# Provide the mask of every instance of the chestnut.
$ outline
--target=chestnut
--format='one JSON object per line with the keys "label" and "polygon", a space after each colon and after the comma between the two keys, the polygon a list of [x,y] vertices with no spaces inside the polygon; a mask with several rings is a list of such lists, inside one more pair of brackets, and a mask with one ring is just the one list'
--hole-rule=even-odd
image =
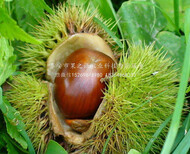
{"label": "chestnut", "polygon": [[66,119],[88,119],[93,117],[102,101],[103,93],[106,87],[106,83],[101,81],[101,79],[113,72],[113,66],[115,63],[113,59],[103,53],[98,51],[85,48],[80,48],[72,53],[66,58],[55,79],[55,100],[60,110],[63,114]]}

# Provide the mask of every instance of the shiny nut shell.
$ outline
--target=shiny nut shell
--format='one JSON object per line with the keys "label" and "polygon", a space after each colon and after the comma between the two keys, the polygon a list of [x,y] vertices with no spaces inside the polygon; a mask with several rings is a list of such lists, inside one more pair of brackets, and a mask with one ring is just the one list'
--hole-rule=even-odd
{"label": "shiny nut shell", "polygon": [[[55,134],[58,135],[63,135],[67,142],[68,142],[72,144],[77,145],[82,144],[86,139],[90,138],[93,134],[93,129],[92,131],[93,126],[93,122],[91,125],[89,129],[85,132],[81,134],[77,133],[78,132],[73,131],[73,129],[68,126],[64,120],[64,118],[60,112],[53,96],[54,94],[54,86],[52,83],[48,83],[49,91],[50,92],[49,95],[48,105],[49,111],[50,119],[52,126],[52,128]],[[104,109],[104,100],[100,105],[94,117],[94,120],[99,118],[102,113]]]}
{"label": "shiny nut shell", "polygon": [[[54,81],[57,73],[60,68],[59,65],[62,64],[69,55],[78,49],[82,48],[86,48],[94,50],[97,50],[97,52],[101,52],[105,54],[110,57],[116,62],[116,61],[113,54],[111,49],[110,48],[102,38],[94,34],[80,33],[79,33],[68,37],[67,39],[56,48],[54,50],[50,56],[49,57],[47,63],[47,72],[46,76],[49,81],[48,85],[49,87],[49,101],[48,99],[49,115],[50,121],[55,135],[60,135],[64,136],[65,140],[70,143],[76,145],[82,144],[86,139],[90,138],[93,134],[93,121],[91,124],[88,130],[87,131],[80,134],[75,131],[69,126],[65,123],[64,118],[60,112],[60,111],[55,101],[54,96]],[[94,117],[94,119],[98,119],[102,113],[104,109],[104,100],[103,100],[98,109]]]}
{"label": "shiny nut shell", "polygon": [[110,57],[116,62],[116,61],[113,54],[111,49],[110,48],[102,38],[94,34],[80,33],[71,36],[56,48],[55,49],[51,55],[49,57],[47,63],[47,79],[51,81],[53,83],[56,76],[56,74],[60,68],[57,66],[60,66],[70,54],[78,49],[82,48],[86,48],[94,50],[96,50],[105,54]]}

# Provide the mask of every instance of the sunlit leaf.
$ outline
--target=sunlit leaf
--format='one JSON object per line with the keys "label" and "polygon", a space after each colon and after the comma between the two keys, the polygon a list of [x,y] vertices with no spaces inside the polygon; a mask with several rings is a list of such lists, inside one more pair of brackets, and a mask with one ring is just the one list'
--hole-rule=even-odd
{"label": "sunlit leaf", "polygon": [[28,34],[17,25],[16,21],[13,20],[7,13],[4,9],[0,8],[0,34],[4,37],[8,39],[13,40],[15,39],[31,43],[36,44],[42,43],[41,42]]}
{"label": "sunlit leaf", "polygon": [[11,45],[10,47],[9,41],[2,37],[0,39],[0,86],[4,83],[7,78],[15,72],[16,68],[17,67],[13,65],[13,64],[16,58],[13,54],[13,49]]}

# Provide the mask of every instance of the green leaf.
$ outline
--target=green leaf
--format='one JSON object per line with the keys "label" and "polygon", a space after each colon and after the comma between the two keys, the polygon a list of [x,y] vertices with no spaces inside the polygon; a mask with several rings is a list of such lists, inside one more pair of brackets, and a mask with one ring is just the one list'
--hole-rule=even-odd
{"label": "green leaf", "polygon": [[176,148],[181,141],[189,130],[190,126],[189,127],[190,121],[190,112],[184,121],[181,128],[180,128],[178,132],[174,143],[171,151],[173,151],[175,148],[176,150]]}
{"label": "green leaf", "polygon": [[189,86],[186,92],[187,93],[189,93],[190,91],[190,86]]}
{"label": "green leaf", "polygon": [[186,49],[185,55],[184,62],[182,70],[182,73],[180,81],[179,89],[177,98],[175,108],[173,115],[172,120],[168,134],[162,150],[162,154],[169,153],[170,153],[176,137],[177,136],[178,128],[179,128],[182,111],[185,97],[187,85],[188,85],[188,80],[190,72],[190,39],[190,35],[189,35],[187,44]]}
{"label": "green leaf", "polygon": [[114,22],[115,19],[113,14],[112,9],[109,5],[110,1],[108,0],[103,0],[105,1],[99,0],[91,0],[89,1],[93,4],[94,8],[98,8],[99,12],[103,17],[104,15],[104,18],[108,19],[111,18]]}
{"label": "green leaf", "polygon": [[13,64],[16,58],[13,54],[13,49],[11,45],[10,47],[9,41],[2,37],[0,37],[0,86],[4,83],[7,78],[15,72],[16,68],[17,67],[13,65]]}
{"label": "green leaf", "polygon": [[49,145],[48,143],[47,149],[45,153],[46,154],[51,154],[55,153],[58,154],[68,154],[68,152],[61,146],[56,142],[52,140],[50,140]]}
{"label": "green leaf", "polygon": [[24,153],[28,153],[29,152],[23,149],[22,148],[21,146],[12,139],[10,138],[6,132],[7,131],[2,131],[0,134],[0,142],[3,141],[4,143],[3,147],[7,149],[5,150],[9,151],[7,152],[11,154],[20,153],[20,152],[24,154]]}
{"label": "green leaf", "polygon": [[163,47],[162,52],[167,52],[167,53],[166,57],[168,58],[170,57],[173,61],[174,59],[175,68],[179,69],[181,71],[182,66],[183,64],[185,48],[185,37],[183,36],[180,37],[176,35],[173,33],[167,31],[163,31],[159,33],[158,34],[156,37],[157,43],[156,41],[156,46],[159,50],[162,46]]}
{"label": "green leaf", "polygon": [[[124,34],[124,38],[129,40],[136,44],[143,43],[145,42],[148,45],[156,40],[155,39],[155,38],[158,32],[162,30],[166,25],[167,23],[165,18],[159,9],[154,6],[154,4],[156,3],[152,0],[150,0],[142,1],[145,3],[133,3],[137,1],[132,1],[124,2],[118,12],[118,16],[122,19],[120,19],[120,24]],[[149,4],[152,2],[153,6],[149,5],[147,5],[146,6],[146,2]]]}
{"label": "green leaf", "polygon": [[119,29],[122,37],[123,37],[123,33],[120,25],[118,21],[119,21],[119,20],[113,7],[111,0],[103,0],[105,1],[99,0],[82,0],[78,1],[74,0],[69,0],[67,1],[70,5],[85,6],[85,8],[89,7],[89,5],[92,10],[98,10],[98,14],[99,14],[106,20],[112,19],[111,20],[112,23],[116,23],[116,26],[112,24],[111,25],[109,28],[113,32],[117,35],[118,35],[117,26],[118,26]]}
{"label": "green leaf", "polygon": [[17,39],[23,41],[34,44],[40,44],[41,42],[28,34],[15,23],[17,22],[13,20],[7,13],[4,9],[0,8],[0,34],[4,37],[11,40]]}
{"label": "green leaf", "polygon": [[190,147],[190,140],[189,142],[190,134],[190,129],[188,132],[180,143],[176,149],[173,153],[174,154],[185,154],[189,151]]}
{"label": "green leaf", "polygon": [[45,0],[16,0],[16,1],[21,8],[22,8],[33,17],[38,20],[39,20],[43,17],[45,17],[45,15],[44,10],[45,10],[51,14],[53,14],[53,10],[43,1]]}
{"label": "green leaf", "polygon": [[12,4],[12,7],[14,7],[13,13],[15,17],[15,19],[18,23],[18,24],[21,28],[27,32],[35,31],[34,30],[34,25],[37,25],[38,23],[38,21],[32,16],[28,13],[21,7],[17,1],[18,0],[14,0]]}
{"label": "green leaf", "polygon": [[15,148],[11,143],[12,142],[7,142],[7,148],[8,154],[18,154],[17,150]]}
{"label": "green leaf", "polygon": [[[7,131],[10,136],[14,139],[25,149],[27,149],[27,144],[25,140],[21,134],[20,133],[19,131],[18,133],[17,127],[9,122],[6,117],[4,117],[6,124]],[[15,114],[17,113],[20,114],[18,112],[15,112]]]}
{"label": "green leaf", "polygon": [[132,149],[127,153],[130,154],[142,154],[140,152],[134,149]]}
{"label": "green leaf", "polygon": [[[116,22],[119,20],[113,7],[111,0],[85,0],[79,1],[73,0],[69,0],[69,3],[73,5],[75,4],[76,5],[82,5],[87,7],[89,5],[91,9],[96,10],[96,9],[98,10],[98,14],[99,14],[106,20],[111,19],[112,22],[117,24],[118,27],[121,33],[121,35],[123,34],[120,26],[119,22]],[[112,30],[117,36],[118,31],[117,33],[117,27],[111,27],[114,25],[112,24],[113,25],[108,28],[112,28]]]}
{"label": "green leaf", "polygon": [[[24,149],[19,145],[21,144],[19,144],[9,136],[5,130],[4,130],[0,132],[0,154],[1,152],[1,148],[2,148],[5,147],[3,148],[8,149],[10,147],[10,149],[12,151],[11,149],[15,149],[15,151],[20,153],[21,152],[24,154],[24,153],[28,153],[28,151]],[[11,144],[9,147],[9,145],[8,146],[7,148],[7,144],[8,144],[10,144]],[[1,146],[1,142],[2,144],[3,142],[2,147]]]}
{"label": "green leaf", "polygon": [[[190,35],[189,33],[185,33],[185,37],[187,38],[187,42],[185,54],[184,59],[183,68],[182,66],[182,71],[179,88],[178,94],[174,111],[171,124],[170,127],[167,137],[162,150],[162,154],[169,153],[170,153],[174,144],[177,134],[180,123],[181,116],[184,102],[186,91],[188,85],[188,81],[190,73],[190,39]],[[185,21],[188,26],[190,26],[189,20],[188,17]]]}
{"label": "green leaf", "polygon": [[[4,132],[0,132],[0,149],[0,151],[2,147],[3,149],[3,147],[7,150],[6,154],[8,151],[8,154],[17,154],[18,152],[17,153],[18,149],[16,149],[13,143],[14,141],[13,142],[10,140],[8,135],[3,131]],[[4,144],[1,145],[2,142]],[[1,154],[1,151],[0,152]]]}
{"label": "green leaf", "polygon": [[117,20],[115,16],[114,15],[115,10],[113,8],[112,4],[110,0],[90,0],[91,6],[95,8],[93,9],[97,9],[98,7],[98,12],[102,15],[104,19],[112,19],[113,22],[116,22]]}
{"label": "green leaf", "polygon": [[25,126],[21,119],[22,119],[20,115],[18,113],[10,104],[5,98],[4,99],[2,93],[2,89],[0,86],[0,108],[4,115],[11,124],[17,127],[17,131],[23,136],[27,143],[29,151],[30,154],[35,154],[35,151],[29,138],[25,130]]}
{"label": "green leaf", "polygon": [[87,6],[87,3],[89,3],[89,0],[82,0],[78,1],[74,0],[67,0],[67,3],[71,4],[70,5],[83,6]]}
{"label": "green leaf", "polygon": [[2,0],[0,0],[0,7],[2,7],[4,1]]}

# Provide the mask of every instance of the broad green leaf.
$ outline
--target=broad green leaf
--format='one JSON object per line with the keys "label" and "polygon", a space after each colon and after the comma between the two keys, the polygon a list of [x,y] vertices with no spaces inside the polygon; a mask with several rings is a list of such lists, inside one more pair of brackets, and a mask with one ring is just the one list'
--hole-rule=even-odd
{"label": "broad green leaf", "polygon": [[142,154],[140,152],[134,149],[132,149],[127,153],[130,154]]}
{"label": "broad green leaf", "polygon": [[[175,0],[156,0],[156,1],[160,6],[170,17],[174,22],[174,5],[173,1]],[[185,11],[189,6],[190,8],[190,1],[188,0],[179,0],[179,25],[182,30],[185,28],[183,28],[184,22],[184,15]],[[172,25],[168,23],[167,27],[170,31],[174,31],[174,29]]]}
{"label": "broad green leaf", "polygon": [[34,44],[37,44],[42,43],[36,39],[28,34],[22,29],[17,25],[16,21],[13,20],[7,13],[4,9],[0,8],[0,34],[4,37],[8,39],[13,40],[15,39],[23,41]]}
{"label": "broad green leaf", "polygon": [[[178,29],[177,28],[175,24],[170,17],[171,16],[167,16],[169,15],[156,3],[152,3],[155,1],[152,1],[148,0],[150,1],[136,0],[130,0],[131,3],[139,5],[139,4],[144,5],[146,5],[154,7],[161,11],[161,12],[165,18],[165,20],[166,18],[169,25],[170,23],[171,27],[172,25],[174,29]],[[178,34],[180,34],[179,31],[178,32],[177,30]]]}
{"label": "broad green leaf", "polygon": [[181,70],[183,64],[185,48],[185,37],[183,36],[180,37],[171,32],[165,31],[163,31],[159,33],[158,34],[156,37],[157,43],[156,41],[156,46],[158,49],[162,47],[163,47],[162,51],[167,53],[166,57],[168,58],[170,57],[173,61],[174,59],[175,68]]}
{"label": "broad green leaf", "polygon": [[109,0],[102,0],[104,1],[100,0],[90,0],[91,5],[95,8],[98,8],[99,13],[106,19],[107,19],[111,18],[113,22],[114,20],[115,22],[115,19],[112,8],[111,8],[109,3],[111,3],[111,1]]}
{"label": "broad green leaf", "polygon": [[188,152],[190,148],[190,140],[189,142],[190,134],[190,129],[188,132],[180,143],[176,149],[173,153],[174,154],[184,154],[188,153]]}
{"label": "broad green leaf", "polygon": [[15,16],[15,20],[17,20],[18,24],[21,28],[27,32],[30,32],[34,30],[34,25],[37,25],[38,23],[38,21],[32,16],[28,13],[21,7],[17,1],[18,0],[14,0],[12,4],[13,8],[14,6],[14,10],[13,12]]}
{"label": "broad green leaf", "polygon": [[11,45],[10,47],[9,41],[2,37],[0,37],[0,86],[4,83],[7,78],[15,72],[16,68],[17,67],[13,65],[13,64],[16,58],[13,54],[13,49]]}
{"label": "broad green leaf", "polygon": [[53,10],[43,1],[45,0],[16,0],[16,1],[21,8],[22,8],[33,17],[38,20],[39,20],[44,17],[45,17],[45,15],[44,10],[45,10],[51,14],[53,14]]}
{"label": "broad green leaf", "polygon": [[49,143],[48,144],[47,149],[45,153],[46,154],[54,154],[52,153],[59,154],[68,154],[68,152],[60,145],[56,142],[52,140],[51,139]]}
{"label": "broad green leaf", "polygon": [[136,1],[132,1],[124,2],[118,12],[118,16],[122,19],[120,19],[120,24],[123,31],[124,37],[124,38],[129,40],[136,44],[143,43],[145,42],[148,45],[156,40],[155,39],[155,38],[158,32],[162,30],[166,25],[167,23],[165,18],[159,9],[154,6],[148,5],[146,5],[146,1],[147,2],[155,4],[156,3],[152,0],[148,0],[144,1],[145,4],[141,3],[133,3]]}
{"label": "broad green leaf", "polygon": [[[4,117],[6,124],[7,132],[11,137],[12,138],[16,140],[24,149],[27,149],[27,144],[23,137],[20,133],[19,131],[18,133],[17,127],[9,122],[6,117]],[[19,112],[14,112],[17,113]]]}

